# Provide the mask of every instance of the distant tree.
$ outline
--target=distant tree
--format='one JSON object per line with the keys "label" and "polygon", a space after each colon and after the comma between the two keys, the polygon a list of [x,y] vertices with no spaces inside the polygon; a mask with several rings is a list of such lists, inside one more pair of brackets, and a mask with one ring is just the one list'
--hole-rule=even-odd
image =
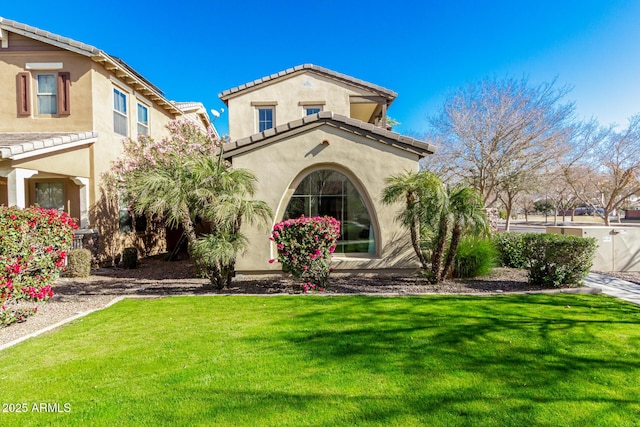
{"label": "distant tree", "polygon": [[614,126],[602,127],[595,122],[584,125],[574,138],[574,149],[563,164],[563,169],[567,182],[573,190],[576,197],[583,203],[594,208],[595,214],[602,218],[606,226],[610,224],[610,216],[625,204],[628,199],[632,196],[640,194],[640,114],[630,117],[628,126],[623,130],[617,130]]}
{"label": "distant tree", "polygon": [[556,88],[555,81],[532,87],[526,79],[507,78],[502,80],[488,78],[455,91],[446,99],[442,112],[430,120],[434,138],[439,150],[438,155],[430,169],[442,174],[447,179],[467,182],[479,191],[486,206],[491,207],[502,197],[509,218],[519,194],[526,190],[529,183],[555,159],[559,158],[566,152],[570,123],[573,117],[574,103],[561,104],[569,88]]}

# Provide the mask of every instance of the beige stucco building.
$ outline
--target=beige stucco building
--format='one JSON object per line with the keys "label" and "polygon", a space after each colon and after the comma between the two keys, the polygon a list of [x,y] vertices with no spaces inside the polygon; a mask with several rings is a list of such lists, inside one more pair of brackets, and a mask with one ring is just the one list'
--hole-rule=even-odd
{"label": "beige stucco building", "polygon": [[83,229],[97,228],[101,236],[103,256],[115,255],[126,240],[131,244],[141,244],[145,241],[144,230],[141,234],[121,232],[118,222],[120,208],[104,197],[100,176],[122,152],[122,139],[145,134],[158,139],[169,133],[164,127],[169,121],[180,118],[191,120],[203,127],[212,126],[206,111],[201,103],[178,103],[167,100],[160,90],[120,59],[110,55],[95,47],[0,17],[0,147],[0,204],[23,207],[37,204],[43,207],[64,210],[77,220]]}
{"label": "beige stucco building", "polygon": [[[402,206],[386,206],[380,203],[386,177],[408,170],[417,170],[420,159],[434,152],[434,147],[424,142],[400,135],[387,129],[387,108],[397,96],[393,91],[316,65],[304,64],[225,91],[218,95],[228,105],[230,142],[224,146],[224,155],[235,167],[246,168],[254,172],[258,179],[257,199],[267,202],[274,212],[273,224],[283,219],[301,216],[328,215],[338,218],[342,225],[342,239],[333,258],[333,266],[342,271],[416,268],[417,264],[407,233],[395,219]],[[276,248],[268,239],[271,230],[250,227],[245,230],[251,242],[250,247],[237,262],[238,272],[257,273],[278,270],[279,264],[270,264],[269,260],[276,257]]]}

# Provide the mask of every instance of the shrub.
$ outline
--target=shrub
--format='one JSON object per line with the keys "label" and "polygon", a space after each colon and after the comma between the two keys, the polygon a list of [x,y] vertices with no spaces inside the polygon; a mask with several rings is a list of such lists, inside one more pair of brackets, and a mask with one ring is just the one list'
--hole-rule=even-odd
{"label": "shrub", "polygon": [[133,247],[128,247],[124,249],[122,257],[122,264],[124,268],[129,269],[133,269],[137,268],[138,256],[138,252],[137,248]]}
{"label": "shrub", "polygon": [[[68,251],[73,239],[73,230],[78,227],[66,213],[38,208],[21,209],[16,207],[0,207],[0,324],[5,325],[24,320],[30,315],[36,312],[38,304],[46,301],[53,296],[52,284],[64,268]],[[23,305],[18,307],[19,302]]]}
{"label": "shrub", "polygon": [[524,254],[524,243],[523,239],[526,234],[512,233],[507,232],[505,233],[494,233],[493,237],[498,255],[498,260],[500,265],[506,267],[523,269],[528,268],[528,261]]}
{"label": "shrub", "polygon": [[[330,272],[331,255],[335,250],[340,233],[340,223],[335,218],[326,217],[304,217],[286,220],[275,224],[272,235],[270,239],[276,243],[278,254],[277,260],[282,264],[282,270],[308,282],[307,286],[315,285],[318,290],[326,286]],[[276,260],[272,258],[271,263]]]}
{"label": "shrub", "polygon": [[485,275],[489,273],[496,263],[497,253],[493,240],[471,237],[461,240],[458,246],[455,258],[452,272],[454,277],[463,278],[475,277]]}
{"label": "shrub", "polygon": [[587,276],[592,265],[593,259],[597,245],[595,239],[555,234],[535,234],[531,233],[523,236],[524,254],[528,261],[530,267],[529,278],[529,283],[534,285],[548,287],[576,287],[582,285],[582,279]]}
{"label": "shrub", "polygon": [[90,250],[82,248],[80,249],[73,249],[68,254],[67,267],[64,275],[68,277],[86,277],[90,276],[91,268],[91,260],[92,256]]}

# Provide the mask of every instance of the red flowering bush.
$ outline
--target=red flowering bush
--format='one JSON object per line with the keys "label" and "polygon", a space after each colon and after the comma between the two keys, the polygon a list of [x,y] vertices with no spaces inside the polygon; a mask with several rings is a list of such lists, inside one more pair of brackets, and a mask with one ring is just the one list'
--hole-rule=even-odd
{"label": "red flowering bush", "polygon": [[[4,326],[18,321],[22,321],[37,310],[37,304],[44,302],[53,296],[51,285],[65,266],[66,256],[73,239],[73,230],[79,228],[66,213],[38,208],[21,209],[16,207],[0,207],[0,325]],[[33,305],[25,307],[24,303],[30,303]]]}
{"label": "red flowering bush", "polygon": [[[303,287],[306,293],[310,290],[321,291],[327,284],[330,272],[331,255],[336,249],[337,241],[340,236],[340,223],[333,217],[303,217],[295,219],[289,219],[275,224],[270,240],[274,241],[277,247],[278,253],[277,261],[281,263],[283,271],[305,280]],[[270,259],[271,263],[276,261]]]}

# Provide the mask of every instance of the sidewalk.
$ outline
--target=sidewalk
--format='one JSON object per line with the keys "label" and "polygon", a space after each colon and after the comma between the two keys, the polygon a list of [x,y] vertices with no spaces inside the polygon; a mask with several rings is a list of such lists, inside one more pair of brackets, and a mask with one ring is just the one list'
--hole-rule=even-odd
{"label": "sidewalk", "polygon": [[586,286],[601,289],[603,293],[635,304],[640,305],[640,285],[613,277],[594,273],[590,273],[584,280]]}

